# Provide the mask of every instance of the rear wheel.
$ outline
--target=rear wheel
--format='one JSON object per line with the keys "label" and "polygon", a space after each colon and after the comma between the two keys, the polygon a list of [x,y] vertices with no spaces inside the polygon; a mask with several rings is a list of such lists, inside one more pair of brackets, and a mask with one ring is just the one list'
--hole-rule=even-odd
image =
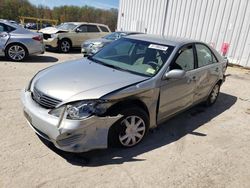
{"label": "rear wheel", "polygon": [[69,52],[71,48],[71,44],[69,40],[65,39],[62,39],[59,43],[59,48],[60,52],[67,53]]}
{"label": "rear wheel", "polygon": [[21,61],[25,59],[27,55],[28,54],[26,49],[23,45],[17,44],[13,44],[9,45],[6,49],[6,57],[11,60],[14,61]]}
{"label": "rear wheel", "polygon": [[143,139],[148,131],[149,124],[149,120],[148,116],[142,109],[138,108],[129,108],[131,109],[126,109],[119,113],[123,115],[123,117],[110,128],[109,139],[109,143],[111,146],[115,146],[132,147],[136,145],[143,140]]}
{"label": "rear wheel", "polygon": [[213,105],[216,101],[219,95],[220,89],[220,85],[218,82],[213,88],[206,102],[207,105],[209,106]]}

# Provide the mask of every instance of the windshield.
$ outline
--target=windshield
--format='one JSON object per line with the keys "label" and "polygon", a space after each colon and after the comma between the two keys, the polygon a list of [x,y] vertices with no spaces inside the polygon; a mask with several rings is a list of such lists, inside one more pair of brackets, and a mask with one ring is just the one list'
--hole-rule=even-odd
{"label": "windshield", "polygon": [[104,38],[108,40],[116,40],[124,36],[126,36],[126,34],[124,33],[119,32],[115,32],[113,33],[112,33],[103,37]]}
{"label": "windshield", "polygon": [[175,47],[172,46],[157,44],[149,42],[131,39],[123,38],[112,43],[94,55],[90,59],[98,63],[120,70],[151,77],[157,74],[157,73],[165,63]]}
{"label": "windshield", "polygon": [[72,30],[78,25],[71,23],[63,23],[56,27],[57,29],[66,30]]}

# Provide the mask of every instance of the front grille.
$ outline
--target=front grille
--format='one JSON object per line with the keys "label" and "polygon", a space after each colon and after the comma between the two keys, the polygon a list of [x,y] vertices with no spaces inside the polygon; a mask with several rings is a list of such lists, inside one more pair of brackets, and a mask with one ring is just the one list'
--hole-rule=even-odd
{"label": "front grille", "polygon": [[51,36],[50,34],[49,34],[43,34],[43,38],[46,40],[52,37]]}
{"label": "front grille", "polygon": [[33,100],[37,102],[40,105],[45,108],[50,109],[55,108],[58,104],[62,102],[61,100],[53,98],[47,95],[46,95],[37,89],[35,87],[32,93],[32,96]]}

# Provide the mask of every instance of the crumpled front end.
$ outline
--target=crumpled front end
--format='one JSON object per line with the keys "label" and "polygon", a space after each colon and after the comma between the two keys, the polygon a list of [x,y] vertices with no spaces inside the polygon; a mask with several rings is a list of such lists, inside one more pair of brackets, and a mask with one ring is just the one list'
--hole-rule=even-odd
{"label": "crumpled front end", "polygon": [[70,120],[63,117],[56,117],[49,114],[49,110],[42,107],[38,104],[32,99],[31,92],[27,91],[22,91],[22,95],[21,97],[24,108],[24,114],[28,122],[32,128],[37,134],[46,139],[54,143],[56,147],[62,150],[70,152],[83,152],[88,151],[94,149],[98,149],[107,148],[108,144],[108,136],[109,128],[118,120],[123,116],[119,115],[114,117],[99,117],[94,115],[84,119],[80,120]]}

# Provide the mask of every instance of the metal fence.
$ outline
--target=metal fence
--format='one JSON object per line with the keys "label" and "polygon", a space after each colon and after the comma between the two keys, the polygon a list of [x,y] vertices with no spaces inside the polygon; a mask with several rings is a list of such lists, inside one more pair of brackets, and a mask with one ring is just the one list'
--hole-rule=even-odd
{"label": "metal fence", "polygon": [[231,63],[238,64],[242,66],[250,67],[250,0],[120,0],[117,30],[136,31],[145,32],[151,34],[169,35],[200,40],[210,44],[222,53],[223,50],[225,52]]}

